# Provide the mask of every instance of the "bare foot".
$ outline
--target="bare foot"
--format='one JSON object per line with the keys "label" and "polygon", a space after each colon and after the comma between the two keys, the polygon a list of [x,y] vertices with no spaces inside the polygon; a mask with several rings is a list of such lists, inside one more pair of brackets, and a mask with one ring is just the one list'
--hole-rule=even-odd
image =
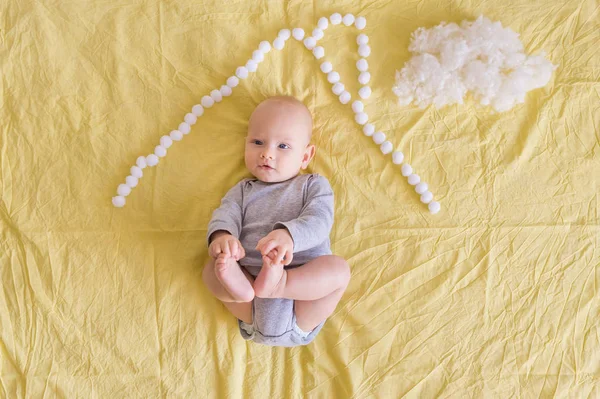
{"label": "bare foot", "polygon": [[252,301],[255,295],[254,289],[237,262],[233,257],[228,257],[224,254],[220,254],[215,261],[215,274],[217,278],[223,286],[231,295],[236,302],[248,302]]}
{"label": "bare foot", "polygon": [[284,269],[284,265],[282,263],[276,264],[272,263],[271,260],[263,256],[263,265],[260,272],[256,278],[254,284],[254,289],[257,297],[264,298],[282,298],[285,287],[287,278],[287,273]]}

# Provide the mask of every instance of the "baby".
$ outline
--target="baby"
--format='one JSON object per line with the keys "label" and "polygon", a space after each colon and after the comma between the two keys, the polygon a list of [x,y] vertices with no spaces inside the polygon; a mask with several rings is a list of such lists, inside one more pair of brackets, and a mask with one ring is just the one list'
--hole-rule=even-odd
{"label": "baby", "polygon": [[308,109],[299,101],[292,97],[271,97],[259,104],[251,116],[245,146],[245,164],[254,177],[243,179],[227,192],[220,205],[213,213],[207,232],[210,259],[204,268],[203,279],[210,290],[238,320],[241,334],[245,339],[268,345],[279,346],[307,345],[316,337],[328,316],[333,313],[349,282],[350,270],[347,261],[331,253],[329,235],[332,227],[334,210],[333,192],[327,179],[317,174],[299,174],[300,169],[306,169],[315,153],[315,146],[310,143],[312,132],[312,118]]}

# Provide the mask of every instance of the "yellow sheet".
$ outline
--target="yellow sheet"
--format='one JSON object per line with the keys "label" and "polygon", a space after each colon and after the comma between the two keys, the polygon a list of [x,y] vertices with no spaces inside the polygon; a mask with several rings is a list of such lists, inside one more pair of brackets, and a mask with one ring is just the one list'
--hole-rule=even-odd
{"label": "yellow sheet", "polygon": [[[600,128],[600,7],[597,1],[340,1],[333,7],[324,2],[222,1],[24,1],[0,3],[0,276],[0,397],[141,398],[157,397],[264,398],[600,397],[599,287],[600,283]],[[201,283],[201,267],[207,259],[204,234],[212,211],[228,188],[244,176],[243,139],[251,110],[266,96],[284,93],[302,98],[314,113],[318,151],[309,171],[328,176],[336,194],[336,222],[331,236],[335,253],[349,260],[354,277],[340,305],[314,343],[305,348],[275,349],[246,343],[239,335],[235,321]],[[409,59],[409,36],[417,27],[476,18],[480,13],[519,32],[528,53],[547,50],[549,59],[559,66],[547,87],[528,93],[525,104],[497,115],[470,102],[440,110],[398,106],[391,90],[395,72]],[[270,52],[255,74],[241,84],[230,98],[207,112],[182,143],[176,143],[156,168],[147,169],[122,210],[112,207],[111,198],[138,156],[151,153],[161,137],[177,126],[190,108],[246,61],[261,40],[272,39],[282,27],[313,28],[318,18],[338,10],[367,16],[373,95],[365,104],[372,120],[393,140],[442,203],[442,213],[431,217],[397,167],[355,125],[350,107],[338,103],[311,53],[292,39],[282,52]],[[330,26],[323,41],[326,54],[356,99],[356,29]]]}

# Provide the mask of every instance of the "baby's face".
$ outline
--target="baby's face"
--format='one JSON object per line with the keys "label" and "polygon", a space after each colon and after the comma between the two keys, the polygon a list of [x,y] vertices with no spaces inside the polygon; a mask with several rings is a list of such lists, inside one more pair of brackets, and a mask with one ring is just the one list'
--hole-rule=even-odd
{"label": "baby's face", "polygon": [[305,169],[315,153],[314,145],[309,145],[312,128],[312,122],[309,111],[301,106],[289,102],[274,100],[267,100],[258,106],[251,117],[245,145],[245,162],[248,169],[255,177],[264,182],[279,182],[287,180],[297,175],[301,168]]}

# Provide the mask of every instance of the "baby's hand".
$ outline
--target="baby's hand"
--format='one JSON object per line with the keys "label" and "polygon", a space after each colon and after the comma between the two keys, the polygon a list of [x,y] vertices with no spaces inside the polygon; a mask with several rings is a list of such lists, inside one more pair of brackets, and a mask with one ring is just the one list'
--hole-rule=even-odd
{"label": "baby's hand", "polygon": [[230,234],[226,233],[225,234],[217,235],[209,247],[209,254],[212,258],[216,259],[220,254],[224,254],[227,257],[233,257],[237,261],[245,257],[245,251],[239,240]]}
{"label": "baby's hand", "polygon": [[266,255],[270,259],[272,263],[282,263],[285,265],[289,265],[293,258],[293,240],[287,229],[278,229],[273,231],[259,241],[256,249],[260,251],[264,258]]}

